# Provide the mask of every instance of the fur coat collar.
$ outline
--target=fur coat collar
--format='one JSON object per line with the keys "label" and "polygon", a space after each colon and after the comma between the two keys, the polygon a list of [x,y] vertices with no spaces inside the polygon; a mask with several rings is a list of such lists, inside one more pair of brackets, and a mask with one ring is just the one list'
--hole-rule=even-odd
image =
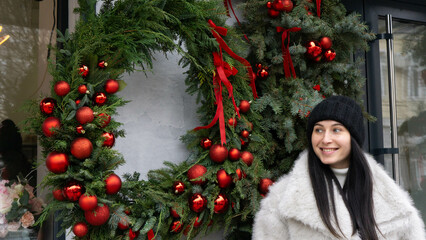
{"label": "fur coat collar", "polygon": [[[322,221],[318,211],[308,172],[307,152],[305,151],[299,157],[290,173],[282,177],[270,188],[270,192],[262,201],[260,210],[256,215],[253,231],[253,239],[337,239],[329,231]],[[373,194],[375,219],[382,234],[378,233],[380,239],[395,239],[425,240],[423,223],[408,194],[397,186],[378,163],[370,156],[366,154],[373,178]],[[357,234],[352,236],[352,225],[349,213],[335,185],[334,187],[336,210],[340,228],[345,236],[343,239],[360,239]],[[332,223],[335,227],[334,216],[331,216]]]}

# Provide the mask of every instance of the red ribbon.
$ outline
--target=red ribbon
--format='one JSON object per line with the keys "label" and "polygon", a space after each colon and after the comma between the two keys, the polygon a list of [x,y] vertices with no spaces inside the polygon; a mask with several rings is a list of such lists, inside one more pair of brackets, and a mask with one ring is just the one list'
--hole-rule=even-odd
{"label": "red ribbon", "polygon": [[150,230],[149,230],[147,234],[148,240],[155,240],[154,237],[154,233],[152,229]]}
{"label": "red ribbon", "polygon": [[236,75],[238,71],[234,68],[231,68],[227,63],[223,61],[222,57],[216,52],[214,52],[213,55],[214,64],[216,68],[216,73],[213,78],[214,91],[216,100],[217,107],[215,115],[212,121],[206,126],[197,127],[193,130],[198,131],[196,130],[211,128],[219,119],[219,125],[221,140],[221,145],[226,144],[226,135],[224,115],[223,106],[222,87],[222,83],[224,84],[228,91],[229,96],[232,100],[234,108],[237,113],[238,117],[240,117],[240,115],[237,107],[235,101],[233,94],[233,88],[231,82],[226,78],[232,75]]}
{"label": "red ribbon", "polygon": [[249,62],[245,59],[239,56],[232,51],[220,35],[226,36],[227,32],[227,29],[219,26],[216,26],[212,20],[208,20],[209,25],[213,28],[211,31],[213,35],[219,44],[220,48],[222,49],[222,48],[232,57],[247,67],[248,73],[251,80],[249,85],[251,86],[253,94],[254,99],[258,98],[258,97],[255,85],[255,81],[256,75],[255,75]]}
{"label": "red ribbon", "polygon": [[[291,77],[292,74],[294,79],[295,78],[296,78],[295,70],[293,64],[289,50],[290,42],[290,36],[289,32],[296,32],[301,30],[302,29],[298,27],[294,27],[289,29],[285,29],[282,27],[276,27],[277,33],[282,32],[282,41],[281,48],[282,46],[283,65],[285,76],[286,78]],[[287,38],[287,45],[285,45],[285,41]]]}
{"label": "red ribbon", "polygon": [[320,19],[320,12],[321,0],[316,0],[317,15]]}
{"label": "red ribbon", "polygon": [[[230,0],[224,0],[224,4],[226,9],[227,16],[230,17],[229,10],[230,7],[231,9],[231,10],[237,22],[241,29],[241,24],[236,14],[235,13],[235,12],[232,5],[232,1]],[[244,34],[244,38],[245,38],[247,42],[250,42],[246,34]],[[229,5],[229,9],[228,7]]]}

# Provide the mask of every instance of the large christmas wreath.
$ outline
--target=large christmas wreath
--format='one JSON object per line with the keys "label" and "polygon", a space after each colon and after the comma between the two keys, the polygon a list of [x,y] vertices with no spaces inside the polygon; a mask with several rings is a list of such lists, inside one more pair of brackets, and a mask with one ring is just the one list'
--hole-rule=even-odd
{"label": "large christmas wreath", "polygon": [[[261,200],[275,180],[290,169],[294,160],[305,145],[305,120],[313,106],[324,98],[338,93],[360,99],[365,80],[359,70],[359,62],[354,56],[356,50],[369,48],[367,42],[373,38],[357,14],[347,14],[343,5],[337,0],[277,0],[270,2],[263,0],[248,0],[241,4],[245,20],[234,27],[224,25],[228,14],[235,12],[231,1],[157,0],[105,0],[99,13],[95,11],[96,0],[79,0],[79,8],[74,10],[81,15],[74,33],[59,33],[55,57],[50,63],[50,72],[53,77],[51,96],[46,96],[34,103],[29,121],[32,130],[39,135],[46,167],[50,171],[41,184],[52,191],[53,198],[39,219],[41,224],[51,212],[58,211],[63,229],[71,228],[77,237],[84,239],[177,239],[184,235],[189,238],[218,229],[224,229],[228,239],[246,239],[250,236],[252,220]],[[126,161],[113,147],[116,137],[125,137],[114,117],[117,107],[123,106],[127,101],[114,94],[126,85],[121,79],[123,72],[132,72],[137,67],[150,68],[154,51],[178,51],[182,57],[179,64],[188,68],[186,75],[187,92],[198,96],[202,126],[190,130],[181,138],[192,154],[187,160],[179,164],[164,162],[165,168],[150,171],[147,180],[140,180],[140,174],[125,175],[122,179],[113,172]]]}

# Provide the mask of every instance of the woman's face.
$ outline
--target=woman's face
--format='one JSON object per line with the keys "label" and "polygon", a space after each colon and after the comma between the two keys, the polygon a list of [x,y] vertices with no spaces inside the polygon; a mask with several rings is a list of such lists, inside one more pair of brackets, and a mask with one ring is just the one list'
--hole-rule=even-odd
{"label": "woman's face", "polygon": [[321,161],[322,163],[330,166],[334,168],[348,168],[349,164],[351,148],[351,137],[349,131],[340,123],[336,121],[330,120],[324,120],[316,123],[313,130],[311,140],[313,149],[315,153]]}

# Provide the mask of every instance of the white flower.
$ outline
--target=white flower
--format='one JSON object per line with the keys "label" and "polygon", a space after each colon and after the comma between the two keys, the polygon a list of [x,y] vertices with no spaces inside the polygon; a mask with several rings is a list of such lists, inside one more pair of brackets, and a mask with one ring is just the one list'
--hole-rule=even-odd
{"label": "white flower", "polygon": [[35,223],[35,220],[33,214],[29,211],[28,211],[24,213],[20,220],[22,227],[27,228],[31,226]]}
{"label": "white flower", "polygon": [[7,226],[8,231],[17,231],[20,227],[20,223],[18,222],[9,222]]}
{"label": "white flower", "polygon": [[0,225],[7,224],[7,222],[6,215],[4,214],[0,214]]}
{"label": "white flower", "polygon": [[6,225],[0,225],[0,238],[4,238],[6,237],[8,233],[8,229],[7,229]]}
{"label": "white flower", "polygon": [[10,188],[5,186],[6,182],[7,183],[9,182],[6,180],[2,180],[0,183],[0,212],[1,214],[5,214],[9,212],[12,206],[13,200],[14,200],[12,196]]}

